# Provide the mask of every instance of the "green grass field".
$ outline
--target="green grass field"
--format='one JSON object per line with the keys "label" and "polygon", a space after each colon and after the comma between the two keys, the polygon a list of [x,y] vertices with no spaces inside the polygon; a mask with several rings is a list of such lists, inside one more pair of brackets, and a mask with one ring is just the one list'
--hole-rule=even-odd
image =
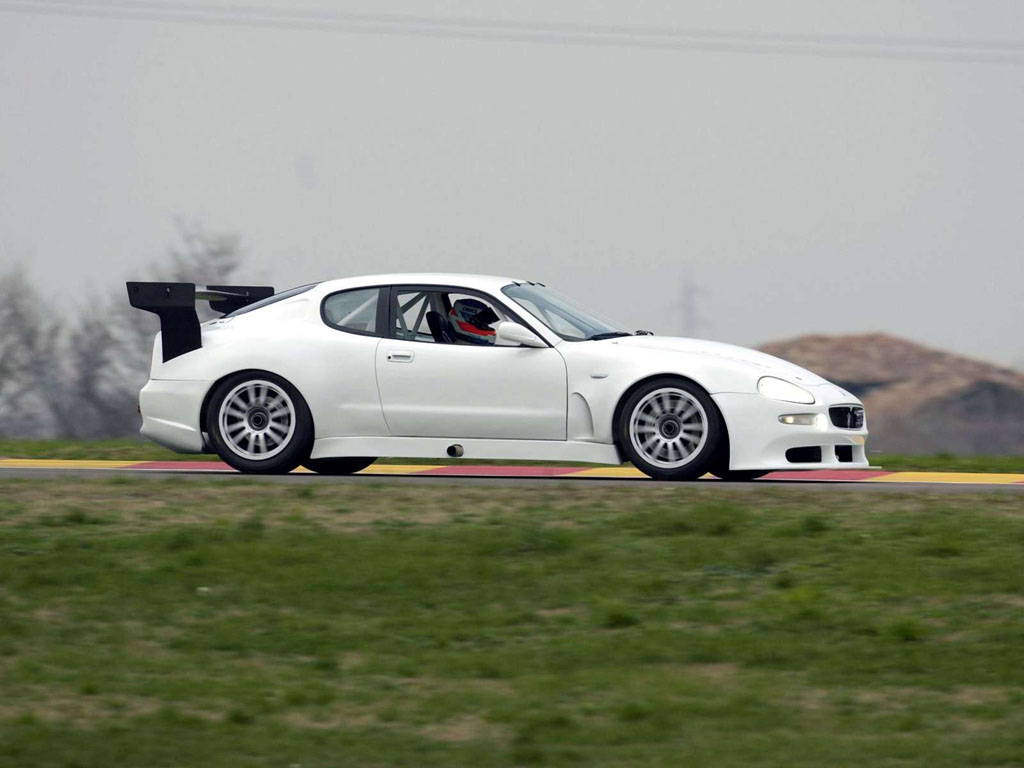
{"label": "green grass field", "polygon": [[[177,454],[147,441],[131,439],[108,440],[0,440],[0,457],[21,458],[161,461],[178,460],[197,460],[198,456]],[[947,454],[915,456],[884,454],[868,456],[871,464],[895,471],[943,471],[1024,473],[1024,456],[954,456]],[[412,463],[451,464],[450,460],[381,459],[382,463]],[[546,462],[489,461],[475,460],[471,463],[500,464],[541,464]]]}
{"label": "green grass field", "polygon": [[271,484],[241,478],[0,479],[0,766],[799,766],[1024,765],[1024,498],[1017,494],[828,491],[768,487],[755,493],[702,487],[462,486],[446,484]]}

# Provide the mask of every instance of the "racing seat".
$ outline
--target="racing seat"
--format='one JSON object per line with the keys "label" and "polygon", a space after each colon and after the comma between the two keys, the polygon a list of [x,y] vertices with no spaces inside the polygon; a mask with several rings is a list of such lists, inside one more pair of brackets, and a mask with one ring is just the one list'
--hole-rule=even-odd
{"label": "racing seat", "polygon": [[442,314],[436,311],[431,311],[426,313],[425,318],[435,343],[444,344],[454,344],[456,340],[454,334],[451,330],[449,325]]}

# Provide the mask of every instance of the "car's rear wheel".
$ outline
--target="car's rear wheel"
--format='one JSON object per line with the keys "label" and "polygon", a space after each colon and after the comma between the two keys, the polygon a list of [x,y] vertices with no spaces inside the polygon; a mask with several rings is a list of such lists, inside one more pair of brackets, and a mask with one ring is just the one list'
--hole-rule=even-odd
{"label": "car's rear wheel", "polygon": [[694,382],[672,377],[662,377],[645,383],[630,395],[621,409],[617,431],[620,447],[630,461],[644,473],[655,479],[679,481],[693,480],[705,474],[717,453],[723,430],[718,410],[708,394]]}
{"label": "car's rear wheel", "polygon": [[279,376],[266,372],[246,372],[229,377],[219,384],[211,396],[207,417],[207,426],[211,444],[222,459],[235,469],[245,473],[276,474],[290,472],[306,460],[312,447],[313,423],[308,407],[296,388]]}
{"label": "car's rear wheel", "polygon": [[375,462],[377,458],[365,457],[337,457],[339,458],[309,459],[302,462],[302,466],[316,473],[326,475],[348,475],[361,471]]}

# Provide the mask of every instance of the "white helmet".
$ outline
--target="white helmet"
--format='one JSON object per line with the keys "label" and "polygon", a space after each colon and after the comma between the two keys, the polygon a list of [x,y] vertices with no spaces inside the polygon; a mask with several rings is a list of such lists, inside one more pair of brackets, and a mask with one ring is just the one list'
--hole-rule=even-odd
{"label": "white helmet", "polygon": [[493,309],[485,303],[477,299],[469,298],[456,300],[453,304],[449,314],[449,320],[453,331],[459,340],[473,344],[490,345],[495,343],[496,331],[490,326],[500,319]]}

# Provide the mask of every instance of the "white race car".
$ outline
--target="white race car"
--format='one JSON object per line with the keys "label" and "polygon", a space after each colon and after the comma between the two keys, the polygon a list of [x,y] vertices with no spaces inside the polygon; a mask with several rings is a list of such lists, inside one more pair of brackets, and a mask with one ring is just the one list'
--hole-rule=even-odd
{"label": "white race car", "polygon": [[[538,283],[491,276],[444,274],[397,274],[330,280],[274,294],[272,288],[248,286],[196,286],[189,283],[127,283],[131,305],[160,315],[162,331],[155,340],[150,379],[140,393],[143,436],[183,454],[213,451],[240,472],[284,473],[301,465],[323,474],[359,472],[380,456],[542,460],[620,464],[626,459],[652,478],[689,481],[709,472],[723,479],[752,479],[772,470],[866,467],[864,408],[856,397],[807,370],[760,352],[726,344],[628,331]],[[199,324],[195,301],[205,300],[224,317]]]}

